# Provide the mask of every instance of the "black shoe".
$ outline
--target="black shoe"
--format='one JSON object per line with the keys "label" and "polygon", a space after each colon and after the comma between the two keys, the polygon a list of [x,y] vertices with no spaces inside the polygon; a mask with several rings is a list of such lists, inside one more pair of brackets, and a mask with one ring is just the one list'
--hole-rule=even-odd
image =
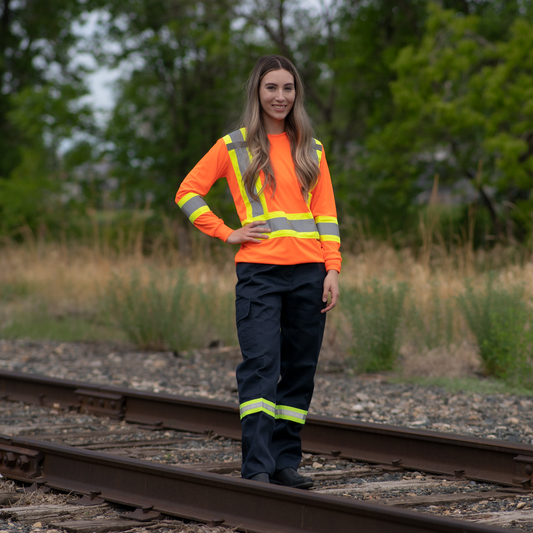
{"label": "black shoe", "polygon": [[250,480],[265,483],[270,483],[269,475],[266,473],[259,473],[249,478]]}
{"label": "black shoe", "polygon": [[282,485],[295,488],[306,489],[313,487],[313,482],[311,478],[302,476],[293,468],[286,468],[277,472],[270,477],[270,482],[276,484]]}

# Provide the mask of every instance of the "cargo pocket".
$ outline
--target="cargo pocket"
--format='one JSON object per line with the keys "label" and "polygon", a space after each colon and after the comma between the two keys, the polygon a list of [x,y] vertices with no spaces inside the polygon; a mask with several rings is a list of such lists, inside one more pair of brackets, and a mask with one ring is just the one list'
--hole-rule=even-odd
{"label": "cargo pocket", "polygon": [[251,302],[248,298],[238,298],[236,301],[236,322],[239,342],[242,352],[247,351],[253,348],[256,343],[256,336],[253,323],[250,316]]}
{"label": "cargo pocket", "polygon": [[236,300],[236,321],[237,325],[244,319],[248,318],[250,311],[250,300],[246,298],[240,298]]}

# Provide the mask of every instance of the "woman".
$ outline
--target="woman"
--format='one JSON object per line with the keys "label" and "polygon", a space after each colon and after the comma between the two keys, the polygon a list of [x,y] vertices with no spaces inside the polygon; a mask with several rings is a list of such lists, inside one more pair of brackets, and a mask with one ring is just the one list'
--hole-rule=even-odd
{"label": "woman", "polygon": [[[272,55],[259,59],[251,73],[247,86],[247,99],[242,128],[221,138],[185,178],[176,196],[176,202],[194,225],[205,233],[229,243],[241,245],[236,257],[236,316],[238,335],[243,358],[237,369],[242,435],[242,478],[305,489],[313,485],[311,479],[296,473],[302,457],[300,435],[312,396],[314,376],[323,337],[325,314],[335,306],[339,295],[338,278],[341,263],[339,233],[332,185],[322,145],[312,137],[312,128],[304,107],[304,90],[294,65],[284,57]],[[233,230],[213,214],[202,198],[218,178],[226,177],[242,224],[241,228]]]}

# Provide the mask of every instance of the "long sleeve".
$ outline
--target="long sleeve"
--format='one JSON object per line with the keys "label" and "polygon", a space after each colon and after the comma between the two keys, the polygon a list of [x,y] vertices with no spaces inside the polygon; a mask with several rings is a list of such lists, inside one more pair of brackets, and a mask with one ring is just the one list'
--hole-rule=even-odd
{"label": "long sleeve", "polygon": [[233,231],[218,217],[214,214],[203,199],[217,180],[227,176],[229,159],[224,141],[220,139],[184,179],[176,195],[176,202],[183,212],[196,227],[208,235],[225,241]]}
{"label": "long sleeve", "polygon": [[331,178],[325,155],[323,151],[320,166],[321,174],[318,183],[311,193],[310,209],[312,213],[320,235],[320,242],[325,262],[326,270],[336,270],[340,273],[342,259],[339,251],[340,245],[340,235],[333,189]]}

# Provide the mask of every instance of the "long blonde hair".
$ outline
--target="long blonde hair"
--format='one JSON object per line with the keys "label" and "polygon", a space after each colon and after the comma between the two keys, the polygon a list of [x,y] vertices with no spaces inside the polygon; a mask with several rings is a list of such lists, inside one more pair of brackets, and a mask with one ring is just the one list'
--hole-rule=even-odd
{"label": "long blonde hair", "polygon": [[295,98],[293,106],[285,120],[286,133],[290,143],[293,162],[303,196],[306,197],[315,185],[320,175],[318,160],[312,156],[313,132],[310,120],[304,108],[304,89],[299,75],[295,67],[288,59],[278,55],[269,55],[259,59],[253,68],[247,83],[247,101],[241,125],[247,128],[247,144],[253,158],[243,175],[244,185],[249,195],[257,201],[258,195],[255,185],[261,170],[264,174],[265,179],[261,192],[269,188],[274,195],[276,184],[276,180],[270,160],[270,142],[262,118],[263,111],[260,103],[259,90],[261,81],[268,72],[282,69],[288,71],[294,77],[295,93]]}

